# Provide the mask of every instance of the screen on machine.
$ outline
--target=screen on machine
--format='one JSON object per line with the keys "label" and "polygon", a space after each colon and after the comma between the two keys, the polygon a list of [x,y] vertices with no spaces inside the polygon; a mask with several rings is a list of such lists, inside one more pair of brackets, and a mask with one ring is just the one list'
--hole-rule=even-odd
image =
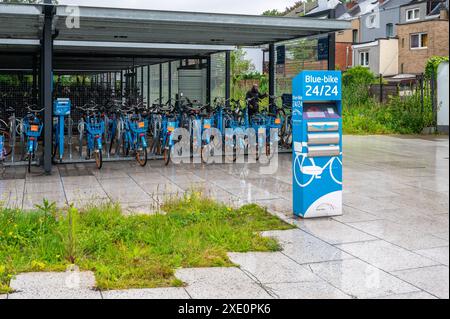
{"label": "screen on machine", "polygon": [[304,119],[336,119],[340,117],[336,105],[330,104],[316,105],[318,104],[313,104],[311,105],[304,105],[303,111],[303,115]]}

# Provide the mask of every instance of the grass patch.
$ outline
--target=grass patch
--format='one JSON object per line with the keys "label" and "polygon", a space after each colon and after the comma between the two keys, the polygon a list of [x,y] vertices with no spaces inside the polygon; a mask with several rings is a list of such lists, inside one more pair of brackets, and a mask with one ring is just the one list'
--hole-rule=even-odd
{"label": "grass patch", "polygon": [[226,253],[230,251],[237,252],[260,251],[276,251],[280,249],[279,245],[275,240],[260,236],[258,232],[266,230],[284,230],[293,228],[270,214],[264,209],[256,205],[247,205],[236,210],[204,197],[198,192],[191,192],[180,199],[168,201],[162,208],[166,215],[140,216],[123,216],[120,206],[113,204],[87,208],[81,211],[71,207],[60,213],[55,207],[48,203],[31,212],[0,208],[0,293],[10,292],[9,283],[12,277],[18,273],[36,271],[65,271],[73,262],[82,270],[90,270],[95,273],[98,288],[104,289],[147,288],[177,286],[182,286],[182,282],[174,277],[174,269],[181,267],[222,267],[233,266]]}

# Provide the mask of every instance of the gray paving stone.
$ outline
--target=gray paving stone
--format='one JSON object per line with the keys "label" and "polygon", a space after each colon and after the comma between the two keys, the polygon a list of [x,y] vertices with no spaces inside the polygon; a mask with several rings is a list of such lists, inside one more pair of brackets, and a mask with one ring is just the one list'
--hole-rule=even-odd
{"label": "gray paving stone", "polygon": [[317,275],[350,296],[357,298],[372,298],[418,291],[419,289],[377,268],[357,259],[352,259],[348,260],[324,262],[307,265]]}
{"label": "gray paving stone", "polygon": [[416,229],[401,224],[386,220],[378,220],[374,221],[348,223],[353,227],[372,235],[410,250],[414,250],[438,247],[447,245],[447,242],[432,235],[420,232]]}
{"label": "gray paving stone", "polygon": [[418,300],[425,299],[438,299],[432,295],[422,291],[418,292],[416,292],[401,294],[392,295],[378,298],[375,299],[395,299],[393,300],[408,299]]}
{"label": "gray paving stone", "polygon": [[241,269],[249,273],[253,276],[260,282],[264,284],[273,283],[290,283],[310,281],[319,281],[321,280],[308,269],[300,265],[279,252],[274,253],[229,253],[230,260],[234,263],[240,266]]}
{"label": "gray paving stone", "polygon": [[403,280],[410,283],[439,298],[445,299],[449,299],[449,268],[445,266],[434,266],[432,267],[428,267],[398,271],[394,272],[394,274]]}
{"label": "gray paving stone", "polygon": [[184,288],[156,288],[154,289],[138,289],[122,290],[102,291],[102,295],[104,299],[191,299]]}
{"label": "gray paving stone", "polygon": [[313,282],[283,283],[275,283],[267,285],[268,289],[273,293],[277,295],[278,298],[283,299],[350,299],[351,297],[343,292],[324,281],[315,281]]}
{"label": "gray paving stone", "polygon": [[444,265],[449,266],[449,247],[447,246],[445,247],[440,247],[428,249],[420,250],[415,251],[415,253],[419,254],[433,260],[438,262]]}
{"label": "gray paving stone", "polygon": [[54,193],[50,192],[48,193],[35,193],[25,194],[23,198],[23,204],[22,208],[25,210],[31,210],[36,209],[36,205],[42,205],[44,199],[48,200],[50,203],[55,202],[57,207],[62,208],[66,206],[67,204],[66,198],[63,193]]}
{"label": "gray paving stone", "polygon": [[99,291],[94,290],[95,284],[95,278],[92,272],[66,272],[64,273],[31,273],[21,274],[11,281],[10,286],[15,292],[8,295],[8,299],[100,299],[101,295]]}
{"label": "gray paving stone", "polygon": [[447,231],[445,232],[433,234],[436,237],[449,241],[449,231]]}
{"label": "gray paving stone", "polygon": [[386,271],[391,271],[414,268],[430,266],[438,264],[437,262],[402,248],[381,240],[373,241],[367,242],[346,244],[338,245],[338,247],[346,252],[367,262],[377,267]]}
{"label": "gray paving stone", "polygon": [[372,236],[341,223],[330,218],[323,218],[325,219],[303,220],[297,220],[295,223],[299,228],[331,244],[336,244],[357,242],[364,241],[375,240],[376,238]]}
{"label": "gray paving stone", "polygon": [[343,206],[344,215],[340,216],[333,217],[334,220],[344,223],[358,222],[365,221],[370,221],[380,219],[380,217],[374,215],[366,212],[364,212],[358,209],[347,206]]}
{"label": "gray paving stone", "polygon": [[252,280],[240,269],[232,267],[233,268],[204,268],[178,269],[174,275],[187,284],[186,290],[191,297],[195,299],[263,299],[274,298]]}
{"label": "gray paving stone", "polygon": [[302,264],[334,260],[338,260],[351,258],[351,256],[339,249],[299,229],[292,229],[294,230],[264,232],[262,236],[272,237],[276,238],[280,243],[283,249],[282,253],[286,255],[290,258],[301,264]]}

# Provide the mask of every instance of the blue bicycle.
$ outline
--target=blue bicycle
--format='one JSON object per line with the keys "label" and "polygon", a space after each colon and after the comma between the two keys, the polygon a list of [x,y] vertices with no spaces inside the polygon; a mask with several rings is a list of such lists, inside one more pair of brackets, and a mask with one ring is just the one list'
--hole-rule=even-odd
{"label": "blue bicycle", "polygon": [[123,122],[123,135],[122,139],[124,156],[127,156],[131,151],[135,153],[137,162],[143,167],[146,166],[148,158],[147,145],[148,147],[146,135],[147,135],[149,124],[148,119],[144,118],[141,114],[134,113],[129,115],[126,115],[122,118]]}
{"label": "blue bicycle", "polygon": [[83,116],[78,128],[81,134],[84,132],[86,136],[87,144],[87,159],[91,159],[93,154],[97,168],[101,169],[103,165],[103,156],[102,154],[103,150],[102,137],[105,131],[105,123],[103,118],[101,114],[97,113],[95,107],[89,108],[82,108],[78,108],[85,113]]}
{"label": "blue bicycle", "polygon": [[40,138],[43,128],[43,124],[39,116],[39,114],[43,112],[44,109],[36,110],[32,110],[31,106],[27,106],[29,113],[24,117],[23,122],[23,131],[26,137],[26,141],[28,161],[28,172],[31,173],[31,166],[32,162],[36,157],[36,153],[38,146],[38,139]]}

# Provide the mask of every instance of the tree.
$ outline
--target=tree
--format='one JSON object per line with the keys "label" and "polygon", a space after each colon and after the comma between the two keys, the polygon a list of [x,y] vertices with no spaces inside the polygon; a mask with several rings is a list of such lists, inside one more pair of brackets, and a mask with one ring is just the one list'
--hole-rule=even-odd
{"label": "tree", "polygon": [[264,16],[281,16],[284,14],[276,9],[271,9],[273,10],[267,10],[261,14]]}
{"label": "tree", "polygon": [[231,57],[231,70],[233,78],[237,79],[243,75],[248,74],[255,71],[255,67],[250,60],[246,58],[246,52],[241,48],[238,49],[232,52]]}

